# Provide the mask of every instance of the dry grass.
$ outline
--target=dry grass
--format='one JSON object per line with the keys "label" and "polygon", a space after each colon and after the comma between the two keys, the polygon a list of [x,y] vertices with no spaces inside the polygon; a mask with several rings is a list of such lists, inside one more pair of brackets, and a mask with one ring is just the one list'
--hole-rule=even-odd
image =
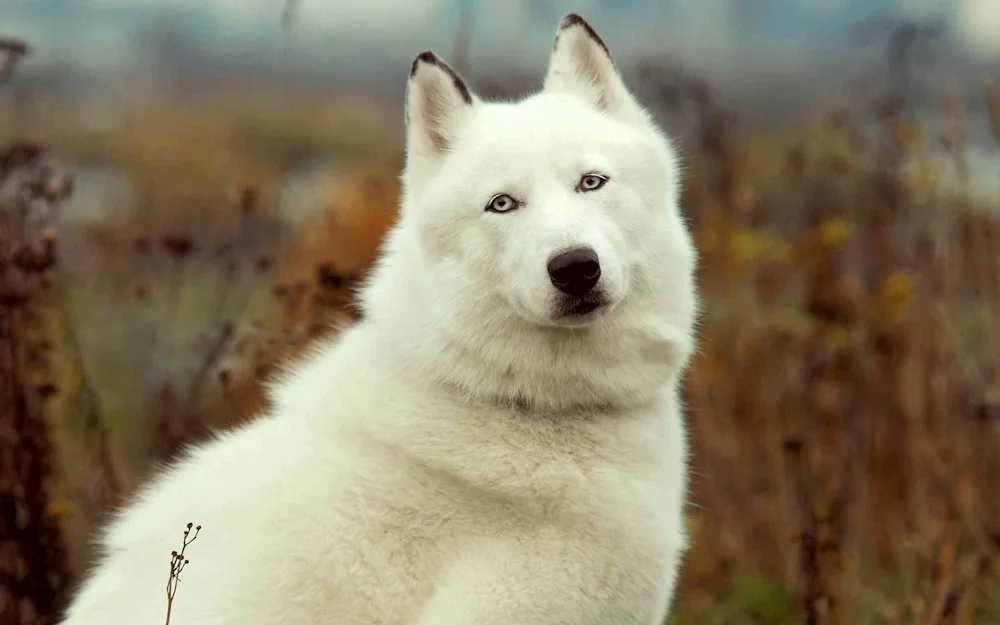
{"label": "dry grass", "polygon": [[[57,256],[55,236],[47,227],[53,214],[72,191],[72,181],[57,172],[41,147],[30,143],[12,143],[0,149],[0,622],[16,625],[25,625],[52,620],[63,606],[69,575],[64,540],[53,511],[54,503],[50,495],[50,479],[53,472],[51,434],[46,415],[46,401],[55,391],[48,357],[52,346],[46,331],[45,319]],[[18,41],[0,39],[0,84],[13,72],[13,65],[28,49]]]}
{"label": "dry grass", "polygon": [[[1000,434],[997,394],[1000,213],[993,207],[977,207],[936,183],[941,168],[960,167],[963,105],[951,100],[944,125],[949,153],[935,162],[930,137],[900,108],[872,117],[863,110],[838,110],[824,116],[788,147],[782,169],[769,177],[760,177],[759,146],[743,142],[739,129],[707,100],[694,119],[696,149],[686,195],[702,257],[701,286],[707,302],[702,347],[688,380],[688,401],[696,439],[698,476],[692,523],[697,545],[689,560],[686,598],[696,622],[919,623],[987,623],[1000,617],[995,567],[1000,549],[1000,500],[991,487],[1000,468],[993,452]],[[747,600],[768,605],[755,617],[751,605],[711,618],[715,586],[749,573],[778,582],[774,585],[750,584]],[[786,592],[799,599],[776,615],[770,602],[788,603]]]}
{"label": "dry grass", "polygon": [[[897,93],[877,94],[877,107],[858,106],[829,112],[804,127],[766,133],[740,127],[704,83],[648,66],[638,78],[670,128],[688,129],[685,203],[702,257],[700,282],[705,301],[700,350],[685,386],[697,473],[689,526],[695,545],[686,566],[675,623],[755,624],[760,623],[982,624],[1000,621],[1000,502],[995,485],[1000,466],[995,450],[1000,439],[1000,210],[974,205],[942,180],[963,175],[965,104],[957,94],[942,94],[942,121],[934,129],[918,125]],[[52,367],[58,394],[47,403],[62,471],[52,489],[76,575],[90,556],[86,541],[109,507],[143,480],[150,465],[207,431],[249,418],[261,407],[260,385],[278,361],[296,353],[334,321],[351,322],[350,288],[365,271],[396,211],[398,147],[341,120],[342,140],[327,134],[323,146],[277,105],[249,114],[232,98],[142,106],[149,116],[122,139],[49,132],[43,136],[77,157],[113,163],[135,181],[144,210],[127,219],[91,225],[67,247],[55,281],[55,297],[44,302],[53,344]],[[303,153],[332,147],[358,155],[373,146],[346,186],[332,199],[327,217],[290,232],[274,214],[275,185]],[[1000,151],[1000,95],[987,95]],[[328,119],[314,108],[296,109],[294,119]]]}

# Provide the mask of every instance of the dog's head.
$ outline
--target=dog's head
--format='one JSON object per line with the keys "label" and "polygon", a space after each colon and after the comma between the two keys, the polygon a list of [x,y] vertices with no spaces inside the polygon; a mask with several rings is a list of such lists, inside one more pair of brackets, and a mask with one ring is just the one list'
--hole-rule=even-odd
{"label": "dog's head", "polygon": [[[515,320],[524,327],[556,332],[602,325],[621,328],[631,308],[632,325],[667,317],[673,333],[689,337],[695,312],[693,277],[695,254],[678,206],[679,172],[673,147],[625,85],[603,41],[583,19],[571,13],[560,22],[543,90],[518,102],[485,102],[475,95],[457,73],[431,52],[421,53],[413,63],[407,90],[407,140],[401,218],[386,244],[381,265],[365,295],[370,308],[376,308],[380,295],[432,308],[433,324],[446,327],[502,327],[498,319]],[[397,269],[394,283],[383,276]]]}

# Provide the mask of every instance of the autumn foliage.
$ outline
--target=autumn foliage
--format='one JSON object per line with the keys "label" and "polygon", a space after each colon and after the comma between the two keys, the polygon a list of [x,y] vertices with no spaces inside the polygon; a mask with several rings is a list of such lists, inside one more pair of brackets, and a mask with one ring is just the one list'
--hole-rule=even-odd
{"label": "autumn foliage", "polygon": [[[705,81],[650,63],[634,72],[641,94],[670,131],[682,136],[686,168],[684,205],[700,254],[699,280],[704,302],[698,352],[684,388],[695,451],[695,477],[689,519],[693,547],[686,564],[676,623],[982,624],[1000,621],[1000,497],[996,485],[1000,466],[1000,211],[966,194],[966,110],[973,97],[985,104],[1000,156],[1000,99],[994,86],[984,94],[941,93],[937,122],[920,122],[899,90],[867,94],[798,124],[764,130],[743,126]],[[40,531],[56,522],[69,551],[64,564],[40,558],[31,565],[67,572],[75,579],[93,555],[88,542],[110,507],[145,481],[152,466],[214,428],[239,424],[267,407],[262,388],[282,363],[359,316],[351,292],[368,270],[398,208],[398,146],[367,140],[357,124],[340,123],[343,141],[294,126],[309,115],[256,105],[251,114],[232,97],[222,109],[192,101],[173,108],[150,133],[156,150],[144,144],[141,130],[122,142],[38,135],[79,158],[102,154],[134,182],[137,209],[126,217],[92,220],[69,232],[49,278],[56,289],[31,303],[41,324],[15,327],[4,340],[44,337],[52,349],[45,368],[52,388],[21,374],[2,400],[45,389],[49,397],[31,416],[53,425],[42,437],[54,450],[54,476],[31,518]],[[357,150],[336,184],[329,185],[323,210],[292,228],[282,216],[279,187],[303,151]],[[180,154],[200,119],[214,120],[197,153],[203,168]],[[151,151],[174,154],[157,165],[141,161]],[[0,494],[9,485],[10,463],[0,466]]]}

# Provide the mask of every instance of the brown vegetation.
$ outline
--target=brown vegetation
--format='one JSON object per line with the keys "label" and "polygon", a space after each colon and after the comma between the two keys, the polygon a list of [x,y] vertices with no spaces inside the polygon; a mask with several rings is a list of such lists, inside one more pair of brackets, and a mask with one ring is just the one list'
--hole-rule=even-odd
{"label": "brown vegetation", "polygon": [[[700,281],[705,307],[699,351],[686,382],[687,405],[696,452],[690,527],[694,545],[685,570],[676,623],[862,623],[967,624],[1000,622],[1000,499],[996,487],[1000,433],[1000,210],[974,204],[946,177],[964,181],[965,103],[955,92],[941,99],[942,122],[921,126],[905,106],[905,93],[874,94],[868,103],[830,111],[805,127],[757,135],[739,125],[703,82],[650,65],[637,78],[669,128],[687,130],[685,204],[701,255]],[[27,407],[37,451],[16,454],[43,481],[51,438],[60,454],[56,501],[42,488],[29,488],[32,531],[46,534],[37,544],[57,544],[53,520],[60,519],[75,576],[91,555],[85,543],[109,506],[142,481],[151,462],[204,435],[207,427],[229,425],[251,417],[264,406],[260,389],[277,363],[299,352],[309,341],[356,317],[349,292],[369,266],[397,207],[396,152],[366,162],[336,195],[325,218],[289,233],[273,209],[274,182],[288,165],[268,169],[257,151],[245,176],[191,174],[186,168],[140,168],[133,175],[146,209],[123,221],[90,224],[68,263],[84,263],[95,278],[73,285],[66,266],[54,275],[54,297],[44,298],[44,272],[31,283],[33,315],[21,314],[2,339],[24,343],[44,334],[25,318],[50,319],[53,387],[28,375],[28,362],[0,358],[4,401],[56,391],[47,405],[51,430],[45,431],[41,399]],[[183,342],[184,364],[162,365],[168,329],[190,326],[197,339]],[[99,351],[84,338],[109,321],[130,337],[118,351]],[[49,615],[64,587],[61,581],[48,592],[31,585],[37,613]],[[280,124],[267,145],[299,146],[307,135]],[[171,123],[197,128],[180,107],[157,126],[157,135],[169,143]],[[204,163],[241,145],[227,139],[201,145]],[[1000,155],[1000,99],[994,87],[986,96]],[[55,547],[53,559],[36,559],[42,571],[66,571]],[[128,386],[112,385],[137,369],[146,375]],[[15,525],[3,525],[0,541],[9,551]],[[111,149],[117,160],[144,151]],[[16,270],[4,251],[0,270]],[[145,319],[133,335],[126,321]],[[3,411],[4,436],[13,423]]]}
{"label": "brown vegetation", "polygon": [[[52,269],[56,262],[56,236],[47,228],[49,216],[72,191],[71,180],[60,176],[46,159],[45,151],[37,145],[15,142],[0,148],[0,622],[16,625],[27,625],[51,620],[63,606],[69,574],[63,537],[58,524],[55,505],[50,496],[50,480],[53,471],[51,438],[46,417],[46,401],[55,391],[48,360],[51,345],[45,324],[45,312],[52,283]],[[0,81],[11,73],[16,59],[26,53],[26,45],[12,40],[0,40]]]}

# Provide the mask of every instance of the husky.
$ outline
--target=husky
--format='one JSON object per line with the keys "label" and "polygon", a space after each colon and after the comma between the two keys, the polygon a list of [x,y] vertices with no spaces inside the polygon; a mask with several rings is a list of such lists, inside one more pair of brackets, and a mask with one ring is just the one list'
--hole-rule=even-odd
{"label": "husky", "polygon": [[270,408],[252,422],[189,450],[182,461],[161,472],[112,522],[100,541],[101,557],[68,608],[64,625],[133,625],[164,622],[169,559],[189,521],[201,525],[171,605],[171,625],[661,625],[669,612],[687,543],[684,522],[689,453],[678,388],[696,341],[695,251],[679,206],[679,165],[670,141],[625,85],[603,41],[583,18],[571,13],[559,25],[542,90],[516,102],[485,102],[454,70],[429,50],[412,63],[406,94],[406,150],[399,215],[359,296],[363,317],[288,368],[272,390]]}

